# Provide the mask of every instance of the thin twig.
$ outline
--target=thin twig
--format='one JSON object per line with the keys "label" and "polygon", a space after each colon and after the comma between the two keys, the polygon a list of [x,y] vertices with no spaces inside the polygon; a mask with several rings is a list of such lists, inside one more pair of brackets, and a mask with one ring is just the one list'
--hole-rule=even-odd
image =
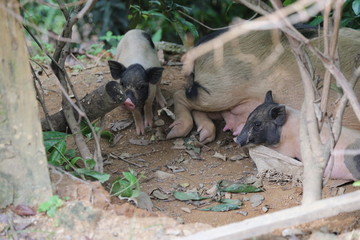
{"label": "thin twig", "polygon": [[[54,130],[52,123],[51,123],[49,114],[46,107],[45,101],[43,88],[41,82],[36,75],[36,74],[31,64],[30,63],[30,67],[33,75],[34,83],[34,87],[37,95],[38,101],[39,101],[44,112],[45,117],[47,122],[49,125],[51,131],[55,131]],[[36,84],[37,81],[42,91],[42,95],[40,92]]]}

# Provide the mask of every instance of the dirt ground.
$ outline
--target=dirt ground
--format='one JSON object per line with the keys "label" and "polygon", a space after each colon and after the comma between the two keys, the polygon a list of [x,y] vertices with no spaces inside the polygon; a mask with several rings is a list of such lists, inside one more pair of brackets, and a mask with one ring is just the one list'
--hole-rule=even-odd
{"label": "dirt ground", "polygon": [[[31,232],[49,227],[53,233],[49,239],[173,239],[207,229],[251,218],[299,205],[302,197],[302,187],[289,181],[282,181],[266,178],[260,179],[255,165],[251,159],[231,160],[244,152],[232,140],[233,136],[228,132],[222,132],[224,121],[217,121],[217,137],[215,141],[202,148],[200,155],[201,159],[194,159],[183,149],[174,149],[175,143],[180,140],[163,140],[149,141],[154,134],[161,139],[167,131],[172,119],[163,113],[158,117],[166,123],[162,126],[148,130],[144,136],[136,136],[134,123],[125,129],[117,132],[122,138],[112,147],[105,138],[101,140],[102,155],[106,158],[104,172],[111,174],[110,182],[104,184],[105,189],[109,190],[111,181],[130,168],[145,176],[142,180],[140,186],[142,191],[152,197],[153,212],[138,210],[124,200],[109,196],[100,190],[106,202],[95,208],[90,207],[79,194],[71,194],[78,190],[71,189],[62,193],[60,183],[56,187],[57,180],[53,182],[60,196],[65,194],[70,195],[72,200],[82,200],[82,202],[69,201],[63,211],[69,211],[79,204],[83,208],[91,208],[95,213],[88,213],[96,217],[100,208],[108,210],[101,213],[98,221],[84,223],[79,220],[74,220],[72,227],[80,225],[80,231],[70,230],[61,224],[56,228],[56,220],[36,215]],[[223,212],[200,211],[199,208],[216,204],[208,200],[198,202],[192,201],[183,202],[174,199],[171,192],[179,190],[197,189],[201,194],[206,196],[208,190],[221,180],[236,180],[249,181],[255,178],[265,191],[259,193],[237,194],[228,194],[228,198],[244,200],[241,209]],[[360,212],[344,214],[331,218],[300,226],[300,229],[307,233],[319,231],[339,234],[346,231],[351,231],[359,227]],[[111,79],[107,65],[93,67],[72,75],[72,81],[80,98],[102,85]],[[167,100],[171,103],[171,97],[175,90],[182,88],[185,82],[181,74],[181,66],[166,66],[163,77],[161,87]],[[45,91],[46,105],[50,113],[56,113],[60,108],[60,92],[57,88],[53,74],[49,78],[41,76]],[[106,130],[113,123],[122,120],[132,120],[131,114],[120,107],[105,115],[104,121]],[[354,187],[350,185],[336,187],[335,181],[329,180],[324,189],[324,198],[355,191]],[[259,206],[253,206],[249,199],[256,194],[261,194],[264,198]],[[166,199],[161,200],[154,197],[153,190],[160,190],[166,195]],[[94,205],[93,199],[98,195],[92,190],[85,190],[90,192],[86,198],[93,198],[90,202]],[[128,152],[127,162],[115,157]],[[27,239],[48,239],[43,235],[33,235]],[[266,238],[273,239],[281,234],[281,230]],[[147,140],[145,145],[133,144],[137,140]],[[219,153],[227,159],[214,158],[214,153]],[[297,239],[307,239],[310,235],[299,235]],[[169,173],[165,177],[159,176],[159,172]],[[61,186],[69,187],[70,183]],[[92,141],[88,146],[93,147]]]}

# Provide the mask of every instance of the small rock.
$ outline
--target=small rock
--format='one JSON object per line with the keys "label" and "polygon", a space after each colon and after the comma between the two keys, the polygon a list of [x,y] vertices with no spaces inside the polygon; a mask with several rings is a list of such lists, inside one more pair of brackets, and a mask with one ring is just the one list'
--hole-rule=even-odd
{"label": "small rock", "polygon": [[305,233],[302,230],[298,229],[291,229],[287,228],[289,229],[284,229],[282,232],[282,236],[285,237],[293,236],[298,235],[302,235]]}
{"label": "small rock", "polygon": [[175,175],[168,173],[167,173],[159,170],[155,172],[155,176],[158,178],[163,180],[171,178],[175,178]]}
{"label": "small rock", "polygon": [[345,192],[345,188],[343,187],[339,187],[338,190],[337,195],[343,195]]}
{"label": "small rock", "polygon": [[236,211],[236,213],[238,213],[244,216],[247,216],[248,214],[248,212],[244,211]]}
{"label": "small rock", "polygon": [[227,199],[232,199],[232,194],[228,192],[227,192],[224,194],[224,198]]}
{"label": "small rock", "polygon": [[180,183],[179,185],[184,188],[186,188],[190,186],[190,184],[188,183]]}
{"label": "small rock", "polygon": [[253,175],[251,175],[245,178],[245,183],[248,184],[252,184],[254,183],[259,179],[257,178]]}
{"label": "small rock", "polygon": [[263,185],[262,178],[261,180],[260,178],[256,180],[252,185],[258,188],[261,188]]}
{"label": "small rock", "polygon": [[243,196],[242,201],[249,201],[251,199],[248,197],[244,197]]}
{"label": "small rock", "polygon": [[216,194],[217,190],[217,185],[213,185],[211,188],[206,191],[207,194],[211,196],[214,196]]}
{"label": "small rock", "polygon": [[265,213],[268,212],[269,208],[267,206],[263,206],[265,207],[262,207],[262,211]]}
{"label": "small rock", "polygon": [[256,195],[252,195],[250,198],[251,205],[252,207],[256,207],[260,205],[261,205],[264,200],[264,196],[260,194],[254,194]]}
{"label": "small rock", "polygon": [[165,122],[161,119],[159,119],[155,121],[154,124],[157,128],[158,127],[164,126]]}

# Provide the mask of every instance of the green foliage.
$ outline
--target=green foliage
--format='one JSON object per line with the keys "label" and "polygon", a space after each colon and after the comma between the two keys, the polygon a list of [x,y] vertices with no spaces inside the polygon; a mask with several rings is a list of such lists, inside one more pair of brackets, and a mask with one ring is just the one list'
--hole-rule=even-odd
{"label": "green foliage", "polygon": [[[103,138],[108,139],[108,140],[111,144],[114,138],[114,134],[107,130],[101,130],[102,129],[95,124],[97,123],[93,123],[92,126],[96,133],[97,134],[101,131],[100,136]],[[93,137],[91,129],[87,123],[86,121],[81,121],[80,125],[81,133],[86,137],[89,139],[92,139]]]}
{"label": "green foliage", "polygon": [[58,208],[59,208],[63,205],[63,201],[60,199],[58,195],[53,195],[55,196],[51,196],[48,201],[41,203],[40,204],[37,210],[39,212],[46,212],[46,214],[50,217],[54,217]]}
{"label": "green foliage", "polygon": [[[44,144],[46,151],[48,154],[48,162],[55,166],[62,167],[68,171],[72,171],[76,175],[80,175],[85,176],[92,179],[95,179],[103,183],[110,178],[110,174],[99,173],[93,170],[95,166],[95,160],[91,159],[84,159],[81,157],[76,156],[76,151],[73,149],[67,149],[66,138],[71,135],[60,132],[54,132],[50,131],[48,132],[43,132]],[[82,165],[86,168],[79,168],[78,165]]]}
{"label": "green foliage", "polygon": [[353,186],[358,187],[360,187],[360,181],[355,181],[353,184]]}
{"label": "green foliage", "polygon": [[48,0],[46,5],[40,2],[36,1],[32,1],[20,0],[21,7],[21,13],[25,20],[25,24],[28,25],[31,30],[37,30],[33,28],[36,26],[40,29],[53,32],[57,34],[60,34],[62,30],[65,25],[66,21],[61,10],[57,7],[58,5],[57,1]]}
{"label": "green foliage", "polygon": [[100,40],[104,41],[108,44],[106,45],[110,45],[111,48],[115,48],[116,50],[117,45],[119,42],[123,37],[123,35],[114,35],[111,31],[107,31],[105,35],[104,36],[100,36],[99,39]]}
{"label": "green foliage", "polygon": [[140,195],[141,191],[140,190],[140,186],[139,181],[142,176],[141,175],[138,179],[135,175],[135,172],[131,169],[130,168],[129,172],[124,172],[122,173],[124,177],[119,177],[114,180],[111,187],[110,192],[112,195],[117,196],[123,198],[135,198]]}
{"label": "green foliage", "polygon": [[[348,27],[356,29],[360,29],[360,0],[346,0],[343,6],[343,10],[341,22],[341,27]],[[316,26],[322,24],[323,20],[323,16],[322,15],[318,15],[313,18],[309,23],[311,25]]]}
{"label": "green foliage", "polygon": [[[190,11],[190,9],[182,5],[178,4],[173,1],[163,1],[149,1],[147,6],[147,4],[141,5],[130,5],[130,13],[128,17],[130,21],[130,28],[135,28],[140,25],[146,24],[149,20],[154,21],[154,19],[158,19],[157,23],[164,23],[164,21],[171,25],[176,31],[178,35],[181,39],[184,44],[185,40],[185,36],[186,32],[190,32],[193,36],[198,37],[198,33],[194,25],[190,22],[186,20],[183,16],[179,14],[179,11],[184,11],[187,15]],[[149,7],[149,10],[145,10],[144,7]]]}

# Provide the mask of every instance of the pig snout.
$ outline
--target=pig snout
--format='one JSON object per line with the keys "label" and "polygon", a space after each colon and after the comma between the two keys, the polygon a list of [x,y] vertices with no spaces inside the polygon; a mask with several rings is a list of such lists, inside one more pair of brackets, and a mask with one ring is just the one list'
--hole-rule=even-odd
{"label": "pig snout", "polygon": [[123,102],[123,106],[127,109],[130,110],[134,110],[136,106],[135,105],[131,99],[129,98],[128,98]]}
{"label": "pig snout", "polygon": [[242,147],[248,144],[249,142],[249,140],[247,134],[241,134],[237,136],[238,137],[233,138],[234,141]]}

